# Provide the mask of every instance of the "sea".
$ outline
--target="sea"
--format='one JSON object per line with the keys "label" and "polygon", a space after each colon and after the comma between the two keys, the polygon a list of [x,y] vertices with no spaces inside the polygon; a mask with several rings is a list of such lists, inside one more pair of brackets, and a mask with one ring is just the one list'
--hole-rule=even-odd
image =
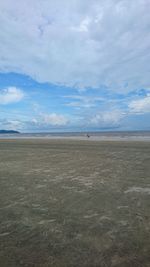
{"label": "sea", "polygon": [[105,131],[101,132],[95,131],[97,132],[91,131],[93,132],[54,132],[34,133],[18,133],[12,134],[14,133],[8,134],[0,134],[0,139],[62,139],[75,140],[104,141],[116,141],[150,141],[150,131]]}

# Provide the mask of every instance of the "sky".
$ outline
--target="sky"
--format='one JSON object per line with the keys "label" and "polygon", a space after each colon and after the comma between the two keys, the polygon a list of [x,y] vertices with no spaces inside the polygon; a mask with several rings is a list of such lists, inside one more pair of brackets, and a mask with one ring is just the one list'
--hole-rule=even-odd
{"label": "sky", "polygon": [[0,129],[17,130],[23,132],[90,131],[109,131],[150,130],[150,11],[150,0],[42,0],[6,0],[0,2]]}

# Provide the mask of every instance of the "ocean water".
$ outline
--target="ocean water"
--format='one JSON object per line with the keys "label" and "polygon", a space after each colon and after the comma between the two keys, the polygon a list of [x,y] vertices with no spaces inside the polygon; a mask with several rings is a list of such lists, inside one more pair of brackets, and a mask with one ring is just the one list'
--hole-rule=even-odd
{"label": "ocean water", "polygon": [[128,140],[143,141],[150,141],[150,131],[116,131],[110,132],[111,131],[107,132],[64,132],[42,133],[29,133],[9,134],[0,134],[0,139],[28,139],[32,138],[39,139],[68,139],[87,140],[95,141],[102,140],[124,140],[124,141]]}

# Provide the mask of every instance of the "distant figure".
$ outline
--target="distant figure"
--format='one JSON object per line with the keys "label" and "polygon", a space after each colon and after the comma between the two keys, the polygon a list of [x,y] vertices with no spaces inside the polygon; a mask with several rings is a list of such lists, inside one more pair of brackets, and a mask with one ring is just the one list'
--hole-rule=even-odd
{"label": "distant figure", "polygon": [[87,134],[87,138],[90,138],[90,136],[91,135]]}

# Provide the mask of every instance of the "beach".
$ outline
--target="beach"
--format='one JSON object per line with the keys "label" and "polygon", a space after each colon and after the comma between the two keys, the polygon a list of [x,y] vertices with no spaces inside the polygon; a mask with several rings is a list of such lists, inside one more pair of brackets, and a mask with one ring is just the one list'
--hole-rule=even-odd
{"label": "beach", "polygon": [[47,140],[45,139],[52,140],[66,140],[91,141],[150,141],[150,131],[111,131],[107,132],[103,131],[99,132],[88,132],[82,131],[84,132],[57,132],[33,133],[29,133],[5,134],[0,134],[0,139],[36,139]]}
{"label": "beach", "polygon": [[43,137],[11,138],[0,139],[0,266],[5,267],[89,267],[150,267],[150,162],[150,141],[148,136],[144,138],[137,136],[137,138],[130,137],[108,137],[103,138],[90,136],[90,139],[85,136],[67,137]]}

